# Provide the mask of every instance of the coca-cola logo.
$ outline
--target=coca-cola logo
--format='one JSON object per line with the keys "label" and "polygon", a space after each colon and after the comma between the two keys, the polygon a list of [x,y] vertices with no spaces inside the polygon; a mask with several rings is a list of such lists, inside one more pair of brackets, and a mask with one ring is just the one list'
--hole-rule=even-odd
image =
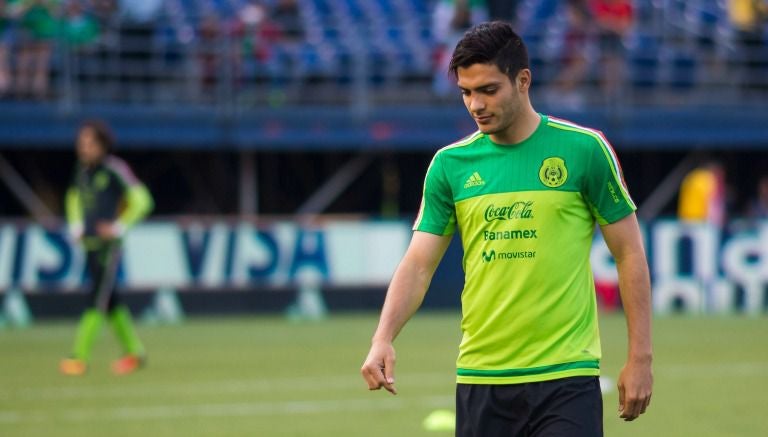
{"label": "coca-cola logo", "polygon": [[498,207],[493,204],[489,205],[486,209],[484,215],[485,221],[490,222],[496,220],[533,219],[533,201],[519,201],[511,204],[512,205]]}

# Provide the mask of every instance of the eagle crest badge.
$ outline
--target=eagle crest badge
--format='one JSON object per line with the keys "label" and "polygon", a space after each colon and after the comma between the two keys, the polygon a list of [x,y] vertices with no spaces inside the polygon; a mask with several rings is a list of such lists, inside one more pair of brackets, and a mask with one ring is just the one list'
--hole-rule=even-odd
{"label": "eagle crest badge", "polygon": [[559,157],[549,157],[544,160],[539,171],[539,178],[544,185],[551,188],[556,188],[561,186],[567,181],[568,173],[564,160]]}

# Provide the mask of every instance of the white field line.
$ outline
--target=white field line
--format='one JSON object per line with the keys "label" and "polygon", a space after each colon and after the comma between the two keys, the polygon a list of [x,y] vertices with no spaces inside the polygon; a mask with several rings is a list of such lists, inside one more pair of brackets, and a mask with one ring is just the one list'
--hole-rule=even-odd
{"label": "white field line", "polygon": [[[365,385],[361,377],[353,372],[347,375],[317,376],[305,376],[195,382],[186,381],[154,383],[133,383],[117,386],[54,386],[0,391],[0,401],[29,400],[62,400],[147,398],[147,396],[194,396],[252,394],[294,391],[311,392],[341,389],[346,390],[357,388],[365,391]],[[721,377],[739,378],[768,377],[768,362],[721,362],[690,364],[686,363],[654,365],[654,372],[657,376],[678,379],[691,379]],[[400,387],[439,387],[454,384],[453,375],[439,372],[406,374],[399,379]],[[604,389],[614,385],[604,383]],[[0,410],[0,419],[4,413]]]}
{"label": "white field line", "polygon": [[398,410],[417,407],[438,408],[450,407],[454,402],[453,396],[424,396],[415,398],[389,398],[383,397],[336,400],[264,402],[216,403],[205,403],[185,405],[174,405],[168,404],[98,408],[63,409],[57,412],[25,411],[8,411],[0,412],[0,424],[9,424],[59,422],[103,422],[120,421],[184,419],[201,417],[216,418],[311,414],[363,411]]}

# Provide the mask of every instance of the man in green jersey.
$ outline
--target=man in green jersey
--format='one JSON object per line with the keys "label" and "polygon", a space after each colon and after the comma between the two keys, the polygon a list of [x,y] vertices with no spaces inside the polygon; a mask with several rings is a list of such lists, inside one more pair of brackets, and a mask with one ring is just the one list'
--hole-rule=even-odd
{"label": "man in green jersey", "polygon": [[86,372],[93,345],[105,318],[109,320],[125,354],[113,363],[112,369],[117,375],[130,373],[142,366],[145,360],[144,348],[135,331],[128,307],[120,303],[116,291],[116,282],[121,250],[121,240],[127,228],[144,218],[153,209],[153,200],[147,188],[136,177],[124,161],[110,154],[113,142],[110,130],[104,123],[97,121],[87,121],[81,127],[78,134],[76,147],[78,162],[72,185],[66,193],[66,205],[67,219],[71,236],[82,243],[86,256],[86,262],[90,278],[90,306],[84,311],[79,324],[71,356],[60,363],[60,369],[63,374],[77,376]]}
{"label": "man in green jersey", "polygon": [[535,112],[527,95],[532,81],[525,44],[506,22],[483,23],[469,30],[455,48],[450,67],[479,131],[437,151],[427,171],[423,196],[411,243],[392,279],[372,345],[361,372],[371,390],[383,388],[396,394],[394,382],[395,351],[391,343],[419,306],[453,234],[459,230],[464,251],[465,286],[462,295],[462,337],[457,364],[457,436],[531,435],[580,436],[602,435],[602,402],[598,380],[601,355],[594,284],[588,257],[596,221],[616,262],[621,293],[628,326],[628,357],[618,379],[620,417],[632,421],[647,409],[652,391],[650,316],[650,279],[634,205],[626,189],[616,155],[601,132]]}

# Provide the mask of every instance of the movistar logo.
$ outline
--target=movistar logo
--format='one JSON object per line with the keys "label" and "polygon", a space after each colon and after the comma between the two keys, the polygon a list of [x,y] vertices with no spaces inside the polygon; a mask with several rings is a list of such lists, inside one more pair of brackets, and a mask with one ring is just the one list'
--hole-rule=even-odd
{"label": "movistar logo", "polygon": [[532,259],[536,257],[536,251],[523,251],[501,252],[496,252],[494,249],[489,252],[483,251],[482,256],[483,262],[488,263],[496,261],[508,260],[519,260]]}
{"label": "movistar logo", "polygon": [[477,171],[475,171],[467,180],[464,185],[464,189],[477,186],[481,186],[485,184],[485,182]]}
{"label": "movistar logo", "polygon": [[486,208],[484,215],[485,221],[490,222],[496,220],[530,219],[533,218],[533,201],[518,201],[508,206],[496,207],[493,203]]}

